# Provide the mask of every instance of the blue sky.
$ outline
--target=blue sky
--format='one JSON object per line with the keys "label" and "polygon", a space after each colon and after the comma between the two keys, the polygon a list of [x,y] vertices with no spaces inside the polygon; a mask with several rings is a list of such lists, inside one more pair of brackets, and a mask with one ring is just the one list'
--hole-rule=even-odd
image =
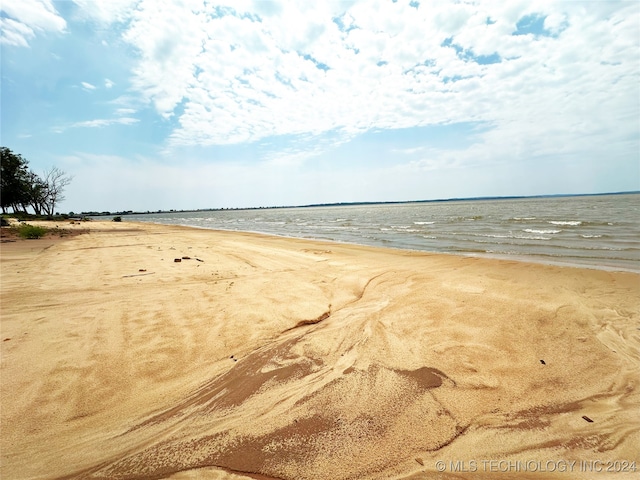
{"label": "blue sky", "polygon": [[144,210],[265,206],[360,201],[398,201],[457,197],[607,192],[640,190],[640,6],[639,2],[521,1],[330,1],[326,2],[162,0],[2,0],[1,143],[27,158],[33,171],[42,172],[54,164],[74,176],[59,211]]}

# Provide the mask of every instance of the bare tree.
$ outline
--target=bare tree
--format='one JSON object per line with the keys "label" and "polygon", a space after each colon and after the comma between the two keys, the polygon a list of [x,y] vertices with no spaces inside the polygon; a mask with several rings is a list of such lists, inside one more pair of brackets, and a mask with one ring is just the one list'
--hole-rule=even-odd
{"label": "bare tree", "polygon": [[43,209],[48,216],[53,216],[55,211],[55,206],[66,198],[63,195],[65,187],[69,185],[73,177],[56,167],[52,167],[47,171],[45,172],[43,182]]}

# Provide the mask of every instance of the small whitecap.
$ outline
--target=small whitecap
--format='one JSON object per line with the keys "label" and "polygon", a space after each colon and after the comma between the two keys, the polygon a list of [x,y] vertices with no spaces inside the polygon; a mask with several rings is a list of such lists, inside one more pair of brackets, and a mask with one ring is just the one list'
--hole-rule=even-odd
{"label": "small whitecap", "polygon": [[580,221],[548,221],[549,224],[557,225],[574,226],[578,226],[582,224],[582,222]]}
{"label": "small whitecap", "polygon": [[508,235],[490,234],[480,234],[479,236],[491,238],[512,238],[514,237],[510,234]]}
{"label": "small whitecap", "polygon": [[556,234],[561,232],[563,230],[543,229],[524,229],[523,231],[527,233],[540,234]]}

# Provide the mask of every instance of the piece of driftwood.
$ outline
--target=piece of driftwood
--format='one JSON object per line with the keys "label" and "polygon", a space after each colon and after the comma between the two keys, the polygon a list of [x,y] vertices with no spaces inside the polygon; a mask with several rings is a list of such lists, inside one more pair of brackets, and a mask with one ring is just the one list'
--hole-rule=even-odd
{"label": "piece of driftwood", "polygon": [[138,276],[151,275],[155,273],[156,272],[148,272],[146,273],[142,273],[129,275],[125,275],[121,278],[137,277]]}

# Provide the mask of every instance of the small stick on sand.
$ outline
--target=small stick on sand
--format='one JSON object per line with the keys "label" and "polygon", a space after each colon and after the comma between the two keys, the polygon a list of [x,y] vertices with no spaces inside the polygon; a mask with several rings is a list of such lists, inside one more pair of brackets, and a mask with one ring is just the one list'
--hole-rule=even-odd
{"label": "small stick on sand", "polygon": [[136,277],[138,276],[151,275],[155,273],[156,272],[149,272],[147,273],[142,273],[138,274],[126,275],[122,276],[122,278]]}

